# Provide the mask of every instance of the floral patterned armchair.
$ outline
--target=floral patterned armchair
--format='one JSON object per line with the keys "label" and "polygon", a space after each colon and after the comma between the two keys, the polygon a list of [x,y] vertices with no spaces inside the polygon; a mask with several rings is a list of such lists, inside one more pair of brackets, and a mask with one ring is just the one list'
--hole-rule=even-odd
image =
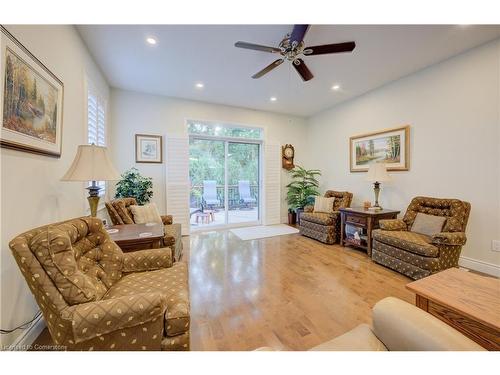
{"label": "floral patterned armchair", "polygon": [[[373,241],[372,248],[372,260],[393,269],[413,279],[419,279],[448,268],[457,267],[462,247],[466,242],[465,231],[471,207],[470,203],[455,199],[445,199],[426,197],[416,197],[411,202],[402,220],[398,219],[392,220],[380,220],[379,225],[380,229],[374,230],[372,234]],[[430,236],[410,231],[418,213],[422,213],[446,218],[441,232]]]}
{"label": "floral patterned armchair", "polygon": [[[130,206],[138,204],[135,198],[129,197],[131,198],[119,198],[105,203],[109,216],[114,225],[134,224],[133,214],[130,209]],[[179,261],[182,257],[182,253],[183,247],[181,237],[181,224],[173,224],[173,217],[170,215],[160,215],[164,226],[165,235],[163,239],[163,246],[171,248],[174,261]]]}
{"label": "floral patterned armchair", "polygon": [[20,269],[42,312],[49,331],[55,344],[64,346],[70,350],[189,350],[189,295],[187,265],[182,262],[173,264],[170,251],[164,248],[138,251],[124,254],[110,238],[99,218],[84,217],[33,229],[14,238],[9,245]]}
{"label": "floral patterned armchair", "polygon": [[314,212],[313,206],[306,206],[303,214],[301,214],[300,219],[299,230],[302,235],[316,239],[327,244],[333,244],[339,241],[340,231],[340,217],[339,208],[349,207],[353,196],[353,194],[349,192],[341,192],[329,190],[324,195],[325,198],[335,198],[333,205],[333,213]]}

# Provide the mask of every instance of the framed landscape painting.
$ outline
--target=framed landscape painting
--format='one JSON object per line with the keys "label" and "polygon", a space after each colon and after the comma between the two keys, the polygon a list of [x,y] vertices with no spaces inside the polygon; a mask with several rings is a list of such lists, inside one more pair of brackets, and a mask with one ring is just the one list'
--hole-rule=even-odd
{"label": "framed landscape painting", "polygon": [[135,141],[136,163],[162,163],[162,136],[156,135],[135,134]]}
{"label": "framed landscape painting", "polygon": [[370,164],[378,162],[386,163],[388,171],[405,171],[409,169],[409,148],[410,126],[403,126],[405,127],[396,128],[350,137],[350,172],[364,172],[368,171]]}
{"label": "framed landscape painting", "polygon": [[41,154],[60,158],[62,142],[63,83],[40,61],[34,56],[15,38],[3,27],[1,27],[0,52],[0,78],[1,86],[0,107],[2,115],[1,119],[2,123],[0,141],[1,146],[22,151]]}

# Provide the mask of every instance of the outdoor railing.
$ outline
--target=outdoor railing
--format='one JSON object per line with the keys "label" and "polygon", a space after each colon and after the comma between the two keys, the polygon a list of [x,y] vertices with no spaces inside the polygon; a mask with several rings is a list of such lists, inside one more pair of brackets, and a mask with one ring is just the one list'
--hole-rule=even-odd
{"label": "outdoor railing", "polygon": [[[239,190],[238,185],[228,185],[228,209],[237,209],[243,207],[257,207],[259,202],[259,186],[256,184],[250,184],[250,193],[251,197],[256,199],[256,203],[253,203],[249,205],[244,204],[240,199]],[[190,192],[190,208],[202,208],[203,192],[203,185],[193,185]],[[224,208],[224,185],[216,185],[217,199],[221,202],[217,205],[210,205],[211,207],[218,208]]]}

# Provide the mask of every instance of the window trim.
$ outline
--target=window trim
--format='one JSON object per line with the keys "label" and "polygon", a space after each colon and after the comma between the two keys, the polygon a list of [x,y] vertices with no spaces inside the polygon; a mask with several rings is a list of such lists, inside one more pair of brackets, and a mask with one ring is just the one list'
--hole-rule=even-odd
{"label": "window trim", "polygon": [[[104,108],[104,144],[103,146],[108,147],[109,135],[109,127],[108,118],[109,120],[108,109],[109,97],[100,90],[98,88],[88,74],[84,74],[84,123],[85,127],[84,128],[85,144],[89,144],[89,94],[95,95],[97,107],[96,110],[96,116],[98,116],[99,101],[103,103],[102,107]],[[99,202],[98,210],[104,209],[105,204],[105,200],[107,200],[109,195],[108,182],[104,181],[104,185],[102,193],[98,194],[101,199]],[[85,185],[85,189],[92,183],[90,181]],[[87,211],[90,212],[87,203],[85,206]],[[96,118],[97,125],[98,127],[98,118]],[[87,199],[87,194],[84,195]],[[98,137],[97,133],[96,137]]]}

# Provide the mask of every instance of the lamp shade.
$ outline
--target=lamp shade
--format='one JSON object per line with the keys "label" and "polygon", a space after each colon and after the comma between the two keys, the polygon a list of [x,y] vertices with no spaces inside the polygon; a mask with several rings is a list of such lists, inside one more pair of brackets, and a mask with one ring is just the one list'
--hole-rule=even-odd
{"label": "lamp shade", "polygon": [[374,182],[379,182],[390,181],[391,179],[387,172],[386,165],[385,163],[372,163],[374,164],[370,164],[365,180],[367,181]]}
{"label": "lamp shade", "polygon": [[107,148],[94,145],[79,145],[77,151],[75,158],[69,169],[61,179],[63,181],[96,181],[119,180],[120,176],[119,174],[112,164],[107,152]]}

